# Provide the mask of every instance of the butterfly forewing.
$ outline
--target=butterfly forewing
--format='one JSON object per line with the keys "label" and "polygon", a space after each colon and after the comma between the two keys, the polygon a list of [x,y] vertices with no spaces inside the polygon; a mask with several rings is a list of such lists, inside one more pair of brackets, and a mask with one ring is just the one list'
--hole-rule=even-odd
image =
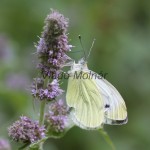
{"label": "butterfly forewing", "polygon": [[[104,121],[104,102],[97,86],[95,82],[95,80],[89,78],[87,79],[70,77],[69,79],[67,91],[67,95],[66,97],[67,103],[69,106],[74,108],[73,114],[75,118],[76,119],[74,119],[77,124],[78,125],[83,128],[87,128],[91,129],[100,128]],[[84,72],[83,72],[84,74],[86,73]],[[88,74],[89,76],[91,75],[89,74]]]}

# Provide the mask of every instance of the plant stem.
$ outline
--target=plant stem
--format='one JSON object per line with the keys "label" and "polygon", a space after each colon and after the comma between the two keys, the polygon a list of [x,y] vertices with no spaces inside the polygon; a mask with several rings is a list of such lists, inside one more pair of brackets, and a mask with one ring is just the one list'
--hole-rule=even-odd
{"label": "plant stem", "polygon": [[44,122],[44,118],[45,106],[46,101],[44,99],[42,102],[41,100],[40,111],[40,116],[39,121],[39,125],[42,126]]}
{"label": "plant stem", "polygon": [[[44,99],[42,102],[41,100],[40,111],[39,124],[41,127],[44,123],[44,117],[45,107],[46,101]],[[39,150],[43,150],[43,143],[40,143],[39,146]]]}
{"label": "plant stem", "polygon": [[41,143],[39,149],[39,150],[43,150],[43,143]]}
{"label": "plant stem", "polygon": [[[44,125],[44,119],[45,113],[44,115],[45,111],[45,107],[46,101],[44,98],[43,102],[42,100],[40,106],[40,111],[39,124],[40,126]],[[43,142],[41,143],[39,143],[39,150],[43,150]],[[48,82],[48,78],[45,78],[44,84],[45,88]]]}
{"label": "plant stem", "polygon": [[112,150],[116,150],[116,149],[111,139],[107,133],[107,132],[102,129],[99,130],[99,131],[101,135],[102,135],[104,139],[112,149]]}

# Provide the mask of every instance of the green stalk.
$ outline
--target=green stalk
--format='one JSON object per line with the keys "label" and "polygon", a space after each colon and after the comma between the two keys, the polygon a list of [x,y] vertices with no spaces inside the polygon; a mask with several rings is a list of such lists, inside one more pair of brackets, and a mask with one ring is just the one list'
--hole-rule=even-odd
{"label": "green stalk", "polygon": [[44,150],[43,147],[43,143],[41,143],[39,149],[40,150]]}
{"label": "green stalk", "polygon": [[[44,116],[45,108],[46,100],[45,99],[41,101],[40,108],[40,113],[39,124],[41,127],[44,123]],[[45,78],[44,83],[44,84],[45,89],[47,87],[48,79],[49,78]]]}
{"label": "green stalk", "polygon": [[[40,107],[40,111],[39,124],[41,127],[44,123],[44,117],[45,107],[46,101],[44,100],[42,101],[41,102]],[[43,150],[43,143],[40,143],[39,146],[39,150]]]}
{"label": "green stalk", "polygon": [[116,149],[111,139],[107,133],[107,132],[102,129],[99,130],[99,131],[101,135],[102,135],[104,139],[107,143],[112,149],[112,150],[116,150]]}
{"label": "green stalk", "polygon": [[[44,121],[45,113],[44,115],[45,111],[46,100],[44,98],[43,102],[42,100],[40,106],[40,111],[39,124],[40,126],[44,125]],[[43,150],[43,142],[42,142],[38,144],[39,146],[39,150]],[[44,87],[46,87],[48,82],[48,78],[45,78],[44,85]]]}
{"label": "green stalk", "polygon": [[39,124],[41,127],[44,123],[44,117],[45,107],[46,101],[44,99],[42,102],[41,100],[40,109],[40,113]]}

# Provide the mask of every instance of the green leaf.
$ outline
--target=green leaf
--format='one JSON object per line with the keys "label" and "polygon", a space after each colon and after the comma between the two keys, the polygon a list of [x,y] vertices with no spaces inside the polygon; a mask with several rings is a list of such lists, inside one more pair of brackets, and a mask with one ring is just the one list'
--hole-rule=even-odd
{"label": "green leaf", "polygon": [[18,150],[22,150],[29,146],[30,144],[31,143],[27,143],[22,146],[23,147],[18,148]]}
{"label": "green leaf", "polygon": [[71,124],[68,128],[65,128],[63,132],[56,132],[55,129],[51,128],[50,124],[47,128],[47,131],[46,136],[50,138],[55,138],[56,139],[61,138],[66,134],[69,129],[73,127]]}
{"label": "green leaf", "polygon": [[44,143],[48,138],[49,137],[46,137],[36,142],[31,144],[29,148],[29,150],[41,150],[40,147],[40,145]]}

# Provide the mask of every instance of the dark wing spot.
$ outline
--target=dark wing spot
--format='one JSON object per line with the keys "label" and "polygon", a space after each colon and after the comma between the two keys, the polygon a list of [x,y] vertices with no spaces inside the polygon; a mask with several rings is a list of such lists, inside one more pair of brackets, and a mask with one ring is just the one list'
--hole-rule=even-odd
{"label": "dark wing spot", "polygon": [[105,108],[109,108],[110,106],[111,105],[107,104],[106,103]]}
{"label": "dark wing spot", "polygon": [[118,125],[125,124],[128,122],[128,118],[124,119],[126,120],[112,120],[112,124],[116,125],[114,124]]}

